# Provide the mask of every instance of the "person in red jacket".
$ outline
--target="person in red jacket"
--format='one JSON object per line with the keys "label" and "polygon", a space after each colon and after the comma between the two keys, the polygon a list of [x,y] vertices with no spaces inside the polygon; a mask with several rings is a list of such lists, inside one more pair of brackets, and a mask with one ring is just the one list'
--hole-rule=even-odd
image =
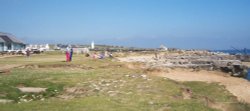
{"label": "person in red jacket", "polygon": [[67,48],[65,53],[66,55],[66,62],[69,62],[70,60],[70,55],[69,48]]}

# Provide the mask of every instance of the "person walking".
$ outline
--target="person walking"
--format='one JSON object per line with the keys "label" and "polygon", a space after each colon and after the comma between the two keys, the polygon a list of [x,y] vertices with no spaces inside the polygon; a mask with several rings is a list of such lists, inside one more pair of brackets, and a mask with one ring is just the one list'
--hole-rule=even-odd
{"label": "person walking", "polygon": [[73,53],[73,48],[71,48],[70,51],[70,57],[69,61],[72,61]]}
{"label": "person walking", "polygon": [[65,55],[66,53],[66,62],[69,62],[70,60],[70,56],[69,58],[70,54],[68,46],[66,49]]}
{"label": "person walking", "polygon": [[26,56],[29,57],[30,55],[30,50],[28,48],[26,51]]}

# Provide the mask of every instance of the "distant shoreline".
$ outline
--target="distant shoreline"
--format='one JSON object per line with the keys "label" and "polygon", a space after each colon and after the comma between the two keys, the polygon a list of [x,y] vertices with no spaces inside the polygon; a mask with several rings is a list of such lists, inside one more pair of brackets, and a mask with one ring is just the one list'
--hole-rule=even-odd
{"label": "distant shoreline", "polygon": [[214,52],[219,52],[228,53],[232,55],[239,54],[247,53],[245,54],[250,55],[250,49],[246,49],[245,53],[244,50],[240,49],[242,50],[236,50],[230,49],[228,50],[211,50]]}

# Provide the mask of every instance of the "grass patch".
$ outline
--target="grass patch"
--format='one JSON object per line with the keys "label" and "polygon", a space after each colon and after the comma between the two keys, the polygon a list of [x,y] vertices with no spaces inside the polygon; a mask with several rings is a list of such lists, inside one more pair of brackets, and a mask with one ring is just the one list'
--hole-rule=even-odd
{"label": "grass patch", "polygon": [[194,95],[195,98],[206,97],[212,99],[213,101],[224,102],[230,102],[235,101],[238,99],[230,93],[230,92],[225,89],[225,87],[216,83],[212,83],[198,82],[184,82],[183,84],[188,87],[193,91]]}
{"label": "grass patch", "polygon": [[[234,96],[224,89],[226,88],[215,83],[210,84],[201,82],[177,82],[165,78],[146,75],[139,69],[132,70],[127,68],[123,63],[114,62],[110,59],[98,60],[84,57],[84,55],[75,55],[71,63],[64,62],[64,54],[52,53],[54,54],[48,54],[32,56],[28,59],[20,57],[15,57],[11,59],[1,59],[0,64],[17,64],[30,65],[31,67],[21,67],[12,69],[9,75],[0,75],[0,98],[11,99],[22,103],[0,104],[0,111],[66,111],[70,110],[75,111],[98,111],[102,110],[113,111],[162,111],[166,110],[171,111],[217,111],[221,110],[210,106],[204,101],[204,97],[216,102],[232,103],[230,107],[233,111],[245,111],[249,108],[248,104],[239,103]],[[22,93],[17,88],[18,86],[33,87],[40,87],[47,88],[46,92],[42,93]],[[189,99],[183,99],[183,88],[189,88],[192,92],[192,97]],[[30,102],[23,102],[23,99],[25,99]],[[38,65],[40,67],[32,67]]]}

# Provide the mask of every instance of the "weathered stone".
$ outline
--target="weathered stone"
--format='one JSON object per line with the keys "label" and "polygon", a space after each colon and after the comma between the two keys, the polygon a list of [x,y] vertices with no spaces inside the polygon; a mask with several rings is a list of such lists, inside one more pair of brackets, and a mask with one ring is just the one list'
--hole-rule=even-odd
{"label": "weathered stone", "polygon": [[22,88],[18,88],[21,92],[34,93],[36,93],[45,92],[47,88],[43,88],[31,87],[20,87]]}
{"label": "weathered stone", "polygon": [[0,99],[0,103],[1,103],[5,104],[15,102],[13,100],[5,99]]}

